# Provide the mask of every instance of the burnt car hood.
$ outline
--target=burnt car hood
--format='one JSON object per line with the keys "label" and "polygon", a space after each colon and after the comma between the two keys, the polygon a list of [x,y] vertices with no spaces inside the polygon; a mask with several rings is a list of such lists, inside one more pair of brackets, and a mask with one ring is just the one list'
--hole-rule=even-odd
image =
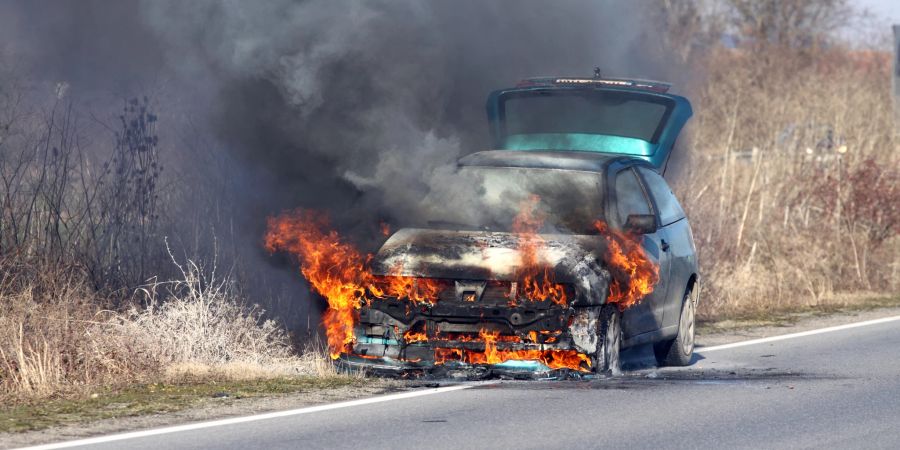
{"label": "burnt car hood", "polygon": [[[370,263],[374,274],[450,279],[514,281],[522,263],[519,248],[521,236],[504,232],[443,230],[404,228],[398,231],[386,241]],[[603,240],[599,236],[556,234],[537,235],[543,242],[538,246],[537,255],[539,263],[552,270],[558,282],[572,284],[583,295],[594,295],[598,292],[605,292],[610,274],[597,264],[597,256],[602,248]],[[606,300],[592,299],[591,303]]]}

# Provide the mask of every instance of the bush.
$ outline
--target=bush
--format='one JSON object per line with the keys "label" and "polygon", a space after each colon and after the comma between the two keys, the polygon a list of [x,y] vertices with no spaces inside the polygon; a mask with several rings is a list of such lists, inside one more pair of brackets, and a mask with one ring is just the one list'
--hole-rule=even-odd
{"label": "bush", "polygon": [[228,278],[205,277],[197,264],[190,262],[181,267],[183,279],[148,285],[138,291],[140,299],[122,313],[102,308],[108,302],[89,287],[85,274],[63,268],[51,271],[36,268],[3,266],[5,275],[0,286],[0,398],[32,399],[75,394],[101,386],[119,386],[131,383],[188,378],[247,379],[302,375],[327,375],[335,372],[322,348],[309,347],[299,357],[291,346],[288,334],[273,321],[262,319],[262,311],[246,307]]}
{"label": "bush", "polygon": [[694,87],[692,95],[697,115],[689,133],[693,144],[688,169],[677,178],[675,187],[693,223],[705,287],[700,316],[707,319],[771,312],[845,301],[850,293],[880,296],[898,292],[900,257],[900,195],[898,145],[891,101],[889,55],[835,48],[815,53],[766,48],[766,58],[757,58],[752,49],[718,49],[702,62],[703,84]]}

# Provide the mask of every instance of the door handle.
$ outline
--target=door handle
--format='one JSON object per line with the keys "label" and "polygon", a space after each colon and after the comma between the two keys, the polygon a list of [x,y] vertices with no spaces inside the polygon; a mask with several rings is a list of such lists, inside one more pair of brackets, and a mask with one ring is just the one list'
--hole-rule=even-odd
{"label": "door handle", "polygon": [[670,246],[670,244],[666,242],[666,240],[665,239],[661,239],[661,247],[662,251],[666,252],[669,250]]}

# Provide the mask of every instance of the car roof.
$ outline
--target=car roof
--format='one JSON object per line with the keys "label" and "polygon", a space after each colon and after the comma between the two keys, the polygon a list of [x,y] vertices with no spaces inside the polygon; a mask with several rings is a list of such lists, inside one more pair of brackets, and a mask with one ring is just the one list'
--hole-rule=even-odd
{"label": "car roof", "polygon": [[555,169],[603,173],[611,162],[634,163],[644,163],[649,166],[645,161],[639,159],[595,152],[577,151],[537,151],[491,150],[474,153],[461,158],[458,162],[460,166],[533,168],[544,169]]}

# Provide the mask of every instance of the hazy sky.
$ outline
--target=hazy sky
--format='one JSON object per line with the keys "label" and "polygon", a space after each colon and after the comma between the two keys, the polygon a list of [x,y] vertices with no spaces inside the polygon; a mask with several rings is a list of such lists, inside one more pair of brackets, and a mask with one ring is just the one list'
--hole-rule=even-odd
{"label": "hazy sky", "polygon": [[865,8],[877,15],[883,17],[892,23],[900,24],[900,0],[853,0],[860,7]]}

